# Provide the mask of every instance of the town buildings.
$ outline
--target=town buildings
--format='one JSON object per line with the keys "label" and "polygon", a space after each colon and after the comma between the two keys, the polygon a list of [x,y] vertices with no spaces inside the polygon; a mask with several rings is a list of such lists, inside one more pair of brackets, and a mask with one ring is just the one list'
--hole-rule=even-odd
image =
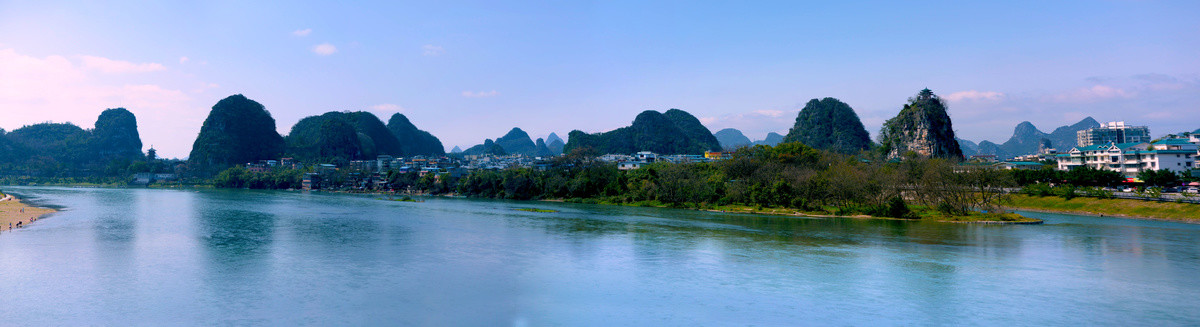
{"label": "town buildings", "polygon": [[1077,147],[1085,147],[1095,145],[1133,143],[1150,142],[1151,139],[1148,127],[1144,126],[1135,126],[1127,125],[1122,121],[1117,122],[1112,122],[1102,123],[1100,127],[1091,128],[1083,130],[1077,132]]}
{"label": "town buildings", "polygon": [[1138,173],[1147,170],[1167,170],[1182,174],[1197,167],[1197,163],[1200,145],[1190,142],[1186,139],[1166,139],[1154,143],[1140,142],[1110,143],[1076,147],[1067,152],[1056,156],[1059,170],[1069,170],[1085,166],[1097,169],[1116,171],[1128,177],[1136,177]]}

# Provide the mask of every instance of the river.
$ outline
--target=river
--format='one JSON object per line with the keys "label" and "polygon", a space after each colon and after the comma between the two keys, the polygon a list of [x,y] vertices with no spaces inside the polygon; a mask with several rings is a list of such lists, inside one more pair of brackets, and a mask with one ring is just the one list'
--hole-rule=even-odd
{"label": "river", "polygon": [[[4,187],[5,191],[63,210],[20,230],[0,233],[0,325],[354,325],[519,326],[570,325],[620,326],[707,325],[1200,325],[1200,225],[1038,213],[1022,213],[1047,221],[1042,225],[1001,226],[858,219],[814,219],[578,204],[445,198],[429,198],[422,202],[390,202],[376,196],[273,191]],[[516,211],[520,208],[558,210],[552,213]]]}

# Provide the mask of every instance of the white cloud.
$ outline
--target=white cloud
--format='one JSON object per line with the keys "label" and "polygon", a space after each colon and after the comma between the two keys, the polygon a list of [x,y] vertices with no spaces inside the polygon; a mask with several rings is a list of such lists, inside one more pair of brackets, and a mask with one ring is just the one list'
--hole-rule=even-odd
{"label": "white cloud", "polygon": [[982,100],[993,101],[1000,100],[1006,95],[1000,92],[968,90],[969,91],[963,91],[952,93],[944,97],[943,98],[951,102],[970,101]]}
{"label": "white cloud", "polygon": [[86,56],[81,56],[83,66],[89,69],[98,70],[105,73],[140,73],[160,71],[167,69],[163,65],[156,63],[136,63],[93,56]]}
{"label": "white cloud", "polygon": [[295,36],[302,37],[308,36],[312,31],[311,27],[307,29],[305,29],[297,30],[291,33]]}
{"label": "white cloud", "polygon": [[175,82],[190,86],[200,82],[182,73],[119,75],[111,73],[163,70],[154,65],[140,64],[93,56],[57,56],[35,57],[19,53],[13,49],[0,49],[0,109],[0,127],[11,130],[27,125],[46,121],[71,122],[88,129],[104,108],[126,107],[136,115],[143,144],[154,144],[164,156],[186,156],[211,103],[197,105],[188,93],[170,85]]}
{"label": "white cloud", "polygon": [[436,56],[440,55],[444,53],[443,47],[429,44],[422,46],[423,55],[428,56]]}
{"label": "white cloud", "polygon": [[331,55],[337,52],[337,48],[333,45],[328,43],[324,43],[314,46],[312,49],[313,52],[317,54],[322,56],[326,56]]}
{"label": "white cloud", "polygon": [[182,64],[187,63],[185,62],[189,61],[189,58],[185,56],[183,56],[179,58],[179,63]]}
{"label": "white cloud", "polygon": [[1059,94],[1053,96],[1053,99],[1060,102],[1090,102],[1100,100],[1118,98],[1128,98],[1133,97],[1135,93],[1120,88],[1103,85],[1096,85],[1089,88],[1083,88]]}
{"label": "white cloud", "polygon": [[379,104],[371,106],[370,109],[377,112],[402,112],[406,109],[398,105],[387,103],[383,104]]}
{"label": "white cloud", "polygon": [[219,87],[219,85],[215,83],[199,83],[199,86],[191,90],[192,93],[203,93],[208,90],[210,89],[214,89]]}
{"label": "white cloud", "polygon": [[747,112],[728,114],[717,117],[703,117],[698,120],[712,131],[717,131],[726,128],[736,128],[753,140],[761,140],[770,132],[786,134],[793,124],[798,110],[761,109]]}
{"label": "white cloud", "polygon": [[779,110],[756,110],[752,112],[758,115],[770,117],[779,117],[783,115],[785,111]]}
{"label": "white cloud", "polygon": [[499,92],[495,90],[489,91],[482,91],[476,92],[468,91],[464,91],[461,93],[463,97],[474,98],[488,97],[492,97],[496,96],[500,94]]}

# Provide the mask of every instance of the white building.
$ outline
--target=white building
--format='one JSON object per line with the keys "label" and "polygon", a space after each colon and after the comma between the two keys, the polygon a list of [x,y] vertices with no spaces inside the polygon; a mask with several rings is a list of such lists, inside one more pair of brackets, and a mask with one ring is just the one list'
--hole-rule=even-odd
{"label": "white building", "polygon": [[1148,127],[1127,125],[1122,121],[1104,123],[1099,127],[1091,128],[1083,130],[1077,132],[1077,147],[1085,147],[1095,145],[1103,145],[1109,143],[1119,144],[1126,143],[1133,143],[1150,142],[1151,139]]}
{"label": "white building", "polygon": [[1069,152],[1057,156],[1059,170],[1068,170],[1086,166],[1097,169],[1116,171],[1128,177],[1134,177],[1143,170],[1167,170],[1182,173],[1195,167],[1197,154],[1197,145],[1178,139],[1171,139],[1152,144],[1143,142],[1119,143],[1111,143],[1072,148]]}

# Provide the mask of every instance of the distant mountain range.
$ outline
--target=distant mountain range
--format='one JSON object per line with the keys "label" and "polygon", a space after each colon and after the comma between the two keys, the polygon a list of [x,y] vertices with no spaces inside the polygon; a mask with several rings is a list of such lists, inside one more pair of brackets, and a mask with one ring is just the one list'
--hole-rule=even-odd
{"label": "distant mountain range", "polygon": [[547,137],[545,141],[550,152],[554,155],[561,155],[565,146],[565,141],[560,138],[557,134],[552,132]]}
{"label": "distant mountain range", "polygon": [[1036,154],[1042,144],[1048,143],[1053,148],[1061,152],[1065,152],[1076,146],[1078,131],[1090,128],[1099,127],[1099,123],[1091,117],[1087,117],[1074,124],[1059,127],[1050,133],[1042,132],[1031,123],[1027,121],[1019,123],[1014,129],[1013,135],[1004,144],[998,144],[988,141],[982,141],[977,144],[966,140],[960,140],[960,146],[965,156],[978,155],[995,155],[998,159],[1003,160],[1024,155]]}
{"label": "distant mountain range", "polygon": [[520,154],[528,156],[546,156],[550,151],[545,143],[542,139],[538,139],[538,143],[533,142],[527,132],[515,127],[503,136],[492,141],[491,139],[485,140],[485,143],[471,147],[461,153],[465,155],[473,155],[492,154],[497,155]]}
{"label": "distant mountain range", "polygon": [[772,132],[768,133],[765,139],[762,140],[752,141],[739,130],[732,128],[727,128],[719,131],[714,134],[723,149],[728,150],[732,150],[742,146],[761,145],[766,145],[773,146],[783,141],[784,136],[778,133]]}

